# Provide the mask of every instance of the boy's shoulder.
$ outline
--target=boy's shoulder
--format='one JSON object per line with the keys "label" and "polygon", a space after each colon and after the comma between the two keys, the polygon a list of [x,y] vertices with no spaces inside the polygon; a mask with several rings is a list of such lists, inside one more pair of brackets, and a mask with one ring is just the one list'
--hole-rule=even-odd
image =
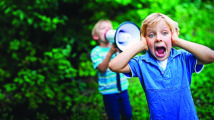
{"label": "boy's shoulder", "polygon": [[191,53],[183,49],[178,49],[178,50],[174,48],[172,48],[171,52],[171,56],[175,56],[185,54],[191,54]]}
{"label": "boy's shoulder", "polygon": [[133,60],[138,61],[143,61],[141,60],[146,61],[151,61],[153,58],[150,52],[147,51],[145,54],[138,55],[132,58]]}
{"label": "boy's shoulder", "polygon": [[92,50],[92,51],[96,51],[96,50],[100,49],[100,46],[96,45],[98,46],[95,46]]}
{"label": "boy's shoulder", "polygon": [[96,46],[92,49],[91,53],[97,54],[104,53],[108,51],[109,51],[110,47],[105,47],[107,48],[101,47],[98,45]]}
{"label": "boy's shoulder", "polygon": [[177,52],[178,54],[182,53],[186,52],[184,53],[189,52],[183,49],[178,49],[172,48],[172,52]]}
{"label": "boy's shoulder", "polygon": [[100,51],[99,46],[95,46],[91,51],[91,55],[92,55],[99,52]]}
{"label": "boy's shoulder", "polygon": [[98,52],[102,50],[102,49],[103,48],[98,45],[96,46],[92,49],[92,52]]}

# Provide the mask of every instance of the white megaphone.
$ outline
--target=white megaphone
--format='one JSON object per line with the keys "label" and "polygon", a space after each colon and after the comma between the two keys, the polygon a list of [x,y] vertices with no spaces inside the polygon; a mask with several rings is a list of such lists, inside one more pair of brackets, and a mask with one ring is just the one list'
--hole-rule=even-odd
{"label": "white megaphone", "polygon": [[140,30],[138,26],[135,23],[128,21],[126,22],[125,22],[119,25],[120,26],[116,29],[118,30],[109,30],[106,34],[105,36],[107,40],[111,43],[115,43],[117,47],[121,51],[123,51],[132,44],[138,41],[140,41]]}

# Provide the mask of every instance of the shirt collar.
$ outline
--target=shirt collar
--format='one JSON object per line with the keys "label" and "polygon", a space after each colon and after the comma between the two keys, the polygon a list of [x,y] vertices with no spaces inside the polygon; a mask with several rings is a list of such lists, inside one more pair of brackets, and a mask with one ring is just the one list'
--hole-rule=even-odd
{"label": "shirt collar", "polygon": [[[146,53],[143,57],[142,55],[142,60],[143,60],[150,63],[155,64],[157,64],[156,59],[155,59],[150,51],[146,52]],[[173,48],[172,48],[170,52],[170,55],[168,59],[168,62],[175,58],[177,55],[181,54],[181,52]]]}

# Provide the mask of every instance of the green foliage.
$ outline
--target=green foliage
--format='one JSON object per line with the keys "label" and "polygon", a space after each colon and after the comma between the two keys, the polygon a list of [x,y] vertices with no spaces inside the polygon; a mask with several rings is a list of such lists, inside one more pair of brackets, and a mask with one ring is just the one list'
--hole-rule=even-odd
{"label": "green foliage", "polygon": [[74,101],[76,101],[76,103],[72,108],[72,114],[71,119],[75,119],[80,120],[84,119],[85,120],[91,120],[96,118],[97,119],[101,119],[99,120],[106,118],[105,110],[103,104],[102,99],[102,95],[96,90],[89,90],[83,94],[79,95],[75,97]]}
{"label": "green foliage", "polygon": [[96,70],[94,70],[92,66],[92,63],[89,58],[91,57],[85,53],[83,53],[83,55],[82,53],[80,57],[79,72],[79,76],[84,77],[91,76],[95,76],[96,74]]}
{"label": "green foliage", "polygon": [[[75,119],[105,119],[106,117],[102,103],[102,96],[96,92],[90,91],[90,88],[97,87],[97,84],[85,84],[83,79],[96,76],[96,71],[92,67],[92,63],[90,59],[90,51],[96,44],[91,35],[91,30],[93,26],[99,19],[111,19],[115,30],[123,21],[131,21],[140,26],[145,17],[151,13],[156,12],[160,12],[168,15],[179,23],[180,31],[180,37],[195,42],[202,44],[214,49],[212,42],[214,39],[213,33],[214,3],[210,0],[197,0],[193,1],[189,0],[172,0],[118,0],[114,1],[110,0],[85,0],[81,1],[75,0],[33,0],[29,1],[23,0],[0,0],[0,37],[0,100],[1,104],[0,111],[0,118],[4,120],[9,119],[64,119],[68,118]],[[199,118],[204,119],[214,119],[213,108],[212,81],[214,77],[212,73],[214,66],[213,64],[205,66],[203,72],[197,75],[194,73],[192,83],[192,91]],[[144,93],[138,83],[136,78],[130,80],[130,86],[129,90],[131,103],[133,110],[133,119],[149,119],[148,109]]]}
{"label": "green foliage", "polygon": [[214,83],[213,79],[214,77],[213,71],[214,65],[212,64],[210,65],[205,65],[204,70],[199,74],[194,74],[192,80],[192,86],[191,86],[193,97],[195,103],[199,118],[203,118],[203,120],[209,120],[214,118],[214,113],[213,115],[214,107],[213,109],[214,101],[214,95],[212,94],[214,90],[213,86],[212,86]]}

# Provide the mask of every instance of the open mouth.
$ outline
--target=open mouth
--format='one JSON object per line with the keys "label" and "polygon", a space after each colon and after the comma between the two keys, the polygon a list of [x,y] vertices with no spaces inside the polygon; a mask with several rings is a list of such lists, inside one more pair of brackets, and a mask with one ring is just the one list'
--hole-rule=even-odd
{"label": "open mouth", "polygon": [[155,55],[160,58],[164,57],[166,54],[166,48],[163,46],[159,46],[161,47],[155,47]]}

